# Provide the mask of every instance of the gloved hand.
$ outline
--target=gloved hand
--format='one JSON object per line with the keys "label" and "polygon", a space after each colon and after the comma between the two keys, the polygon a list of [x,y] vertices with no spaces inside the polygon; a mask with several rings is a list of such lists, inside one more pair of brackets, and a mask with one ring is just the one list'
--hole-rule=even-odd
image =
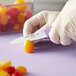
{"label": "gloved hand", "polygon": [[[57,12],[55,11],[43,11],[39,13],[34,16],[25,22],[23,30],[23,36],[25,36],[31,34],[35,32],[39,32],[45,29],[53,27],[51,25],[55,20],[58,14],[59,14],[58,10]],[[39,41],[39,40],[38,39],[38,41]]]}
{"label": "gloved hand", "polygon": [[60,43],[63,45],[67,45],[71,44],[73,40],[76,41],[76,0],[69,0],[65,5],[61,12],[59,14],[55,21],[52,23],[52,28],[49,34],[51,41],[57,44],[61,44]]}

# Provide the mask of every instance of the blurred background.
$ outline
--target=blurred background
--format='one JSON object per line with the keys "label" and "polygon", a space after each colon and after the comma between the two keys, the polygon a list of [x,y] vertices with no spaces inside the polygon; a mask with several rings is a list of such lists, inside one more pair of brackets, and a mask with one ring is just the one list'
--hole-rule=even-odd
{"label": "blurred background", "polygon": [[[1,17],[0,20],[0,32],[4,32],[8,31],[12,32],[10,31],[16,31],[17,32],[22,31],[22,30],[24,26],[25,21],[26,21],[31,17],[37,13],[41,11],[47,10],[54,11],[60,11],[63,7],[67,1],[68,0],[0,0],[0,5],[1,3],[0,10]],[[1,6],[4,5],[6,6]],[[13,8],[10,8],[11,7]]]}
{"label": "blurred background", "polygon": [[34,6],[34,13],[41,12],[39,11],[46,10],[51,10],[54,11],[52,10],[56,11],[60,11],[66,2],[68,0],[33,0],[35,1]]}
{"label": "blurred background", "polygon": [[[60,11],[66,2],[68,0],[32,0],[34,3],[34,14],[35,14],[43,10],[49,10]],[[2,1],[4,0],[0,0],[0,4],[2,2],[4,4],[9,4],[10,2],[10,4],[15,0],[9,0],[11,1],[7,0]],[[29,1],[31,0],[26,0]]]}

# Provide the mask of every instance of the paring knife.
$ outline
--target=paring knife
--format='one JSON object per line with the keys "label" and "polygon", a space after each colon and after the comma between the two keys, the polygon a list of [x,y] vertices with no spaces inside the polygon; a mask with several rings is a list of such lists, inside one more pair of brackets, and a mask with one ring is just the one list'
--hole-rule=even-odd
{"label": "paring knife", "polygon": [[28,35],[24,37],[20,37],[10,42],[12,44],[22,43],[26,41],[27,40],[34,41],[35,40],[44,39],[46,39],[44,38],[49,39],[49,33],[50,29],[46,29],[46,30],[36,33],[34,33],[30,35]]}

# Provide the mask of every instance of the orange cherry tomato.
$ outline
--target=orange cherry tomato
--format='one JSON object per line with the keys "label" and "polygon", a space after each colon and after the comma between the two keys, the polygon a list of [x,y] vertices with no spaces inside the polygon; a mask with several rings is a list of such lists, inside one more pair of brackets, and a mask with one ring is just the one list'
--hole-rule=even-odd
{"label": "orange cherry tomato", "polygon": [[31,41],[30,40],[26,40],[25,45],[24,43],[24,48],[25,52],[30,53],[32,53],[34,49],[34,43]]}
{"label": "orange cherry tomato", "polygon": [[16,24],[13,26],[13,30],[18,31],[22,30],[21,29],[21,25],[20,24]]}
{"label": "orange cherry tomato", "polygon": [[16,69],[16,71],[18,71],[22,73],[23,74],[24,74],[28,71],[27,70],[24,66],[18,66]]}
{"label": "orange cherry tomato", "polygon": [[8,16],[5,14],[1,14],[0,17],[1,15],[0,20],[1,25],[5,25],[4,26],[8,24]]}
{"label": "orange cherry tomato", "polygon": [[20,23],[24,23],[25,21],[25,17],[24,13],[20,13],[17,17],[17,22]]}

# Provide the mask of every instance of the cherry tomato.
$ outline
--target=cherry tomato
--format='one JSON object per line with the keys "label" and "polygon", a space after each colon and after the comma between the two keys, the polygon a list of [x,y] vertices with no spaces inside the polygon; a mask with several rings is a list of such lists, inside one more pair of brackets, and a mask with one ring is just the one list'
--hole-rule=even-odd
{"label": "cherry tomato", "polygon": [[16,20],[14,18],[11,17],[8,19],[9,23],[8,21],[8,26],[11,30],[16,23]]}
{"label": "cherry tomato", "polygon": [[9,7],[7,10],[6,14],[7,14],[8,16],[15,17],[19,14],[19,10],[18,9],[13,7]]}
{"label": "cherry tomato", "polygon": [[0,76],[10,76],[10,74],[8,74],[8,73],[4,71],[0,71]]}
{"label": "cherry tomato", "polygon": [[12,76],[23,76],[23,74],[21,72],[17,71],[13,73]]}
{"label": "cherry tomato", "polygon": [[34,43],[31,41],[30,40],[26,40],[25,45],[24,43],[24,48],[25,52],[30,53],[32,53],[34,49]]}
{"label": "cherry tomato", "polygon": [[8,26],[6,25],[7,26],[2,26],[1,30],[2,32],[6,32],[8,30]]}
{"label": "cherry tomato", "polygon": [[1,14],[0,21],[1,25],[6,26],[8,23],[8,16],[5,14]]}
{"label": "cherry tomato", "polygon": [[28,10],[25,11],[26,20],[30,18],[31,16],[32,18],[32,12]]}
{"label": "cherry tomato", "polygon": [[11,67],[13,66],[9,67],[5,70],[9,73],[10,74],[11,74],[15,72],[15,67]]}
{"label": "cherry tomato", "polygon": [[[19,5],[14,7],[16,7],[16,8],[22,11],[23,11],[28,7],[25,5]],[[15,0],[14,3],[15,4],[25,4],[27,3],[23,0]]]}
{"label": "cherry tomato", "polygon": [[0,13],[5,14],[7,10],[7,8],[3,6],[0,6]]}
{"label": "cherry tomato", "polygon": [[13,30],[18,31],[22,30],[21,29],[21,25],[20,24],[16,24],[13,26]]}
{"label": "cherry tomato", "polygon": [[18,71],[22,73],[23,74],[24,74],[28,71],[27,70],[24,66],[19,66],[15,69]]}
{"label": "cherry tomato", "polygon": [[20,13],[17,17],[17,22],[20,23],[24,23],[25,21],[25,17],[24,13]]}

